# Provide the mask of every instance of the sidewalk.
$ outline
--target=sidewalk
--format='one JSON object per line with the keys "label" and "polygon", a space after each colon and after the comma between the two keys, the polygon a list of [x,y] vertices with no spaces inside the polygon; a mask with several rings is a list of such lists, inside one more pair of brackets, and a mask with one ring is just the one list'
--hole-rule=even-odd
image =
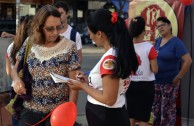
{"label": "sidewalk", "polygon": [[77,105],[77,110],[78,108],[77,112],[78,110],[77,118],[77,122],[83,126],[88,126],[85,114],[85,107],[87,100],[87,94],[83,91],[79,91],[79,95]]}
{"label": "sidewalk", "polygon": [[80,125],[81,123],[81,126],[88,126],[85,114],[83,115],[79,115],[79,113],[77,117],[77,121]]}
{"label": "sidewalk", "polygon": [[86,55],[89,54],[93,55],[98,54],[102,54],[106,51],[101,47],[97,47],[92,44],[85,44],[87,45],[82,45],[82,48],[83,58],[85,53]]}

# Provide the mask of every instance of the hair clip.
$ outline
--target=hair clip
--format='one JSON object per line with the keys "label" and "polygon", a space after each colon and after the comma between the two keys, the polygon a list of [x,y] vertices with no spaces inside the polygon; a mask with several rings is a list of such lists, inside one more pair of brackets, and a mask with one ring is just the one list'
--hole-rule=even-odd
{"label": "hair clip", "polygon": [[111,21],[114,25],[118,20],[118,13],[116,12],[112,12],[111,14],[112,16]]}
{"label": "hair clip", "polygon": [[137,22],[137,19],[133,18],[135,19],[132,19],[133,22]]}

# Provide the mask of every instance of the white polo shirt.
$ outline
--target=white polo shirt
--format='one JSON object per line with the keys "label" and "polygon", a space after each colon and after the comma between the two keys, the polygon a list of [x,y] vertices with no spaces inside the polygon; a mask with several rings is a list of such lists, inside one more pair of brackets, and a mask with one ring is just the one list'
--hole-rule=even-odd
{"label": "white polo shirt", "polygon": [[[89,75],[88,80],[89,78],[89,86],[93,87],[95,89],[99,90],[103,90],[102,83],[102,76],[108,74],[112,74],[112,70],[114,69],[115,58],[115,50],[112,48],[110,48],[102,57],[100,60],[92,70]],[[123,107],[123,106],[125,103],[125,99],[124,95],[127,89],[128,89],[129,83],[129,79],[123,80],[124,79],[120,79],[119,83],[119,87],[117,97],[116,103],[114,105],[110,106],[107,105],[100,102],[96,100],[92,97],[89,94],[87,98],[89,102],[94,104],[99,105],[110,108],[116,108]]]}

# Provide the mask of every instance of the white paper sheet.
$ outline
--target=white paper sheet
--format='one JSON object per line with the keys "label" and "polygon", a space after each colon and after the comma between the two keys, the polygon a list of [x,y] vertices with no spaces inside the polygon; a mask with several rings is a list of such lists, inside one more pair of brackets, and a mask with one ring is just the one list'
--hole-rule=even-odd
{"label": "white paper sheet", "polygon": [[74,80],[69,78],[53,73],[50,73],[51,76],[55,83],[64,83],[68,81],[66,80]]}

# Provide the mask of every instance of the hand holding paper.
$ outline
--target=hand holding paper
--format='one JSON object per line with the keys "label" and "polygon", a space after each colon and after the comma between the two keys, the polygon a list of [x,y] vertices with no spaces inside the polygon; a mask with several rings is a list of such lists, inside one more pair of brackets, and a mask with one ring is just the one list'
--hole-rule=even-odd
{"label": "hand holding paper", "polygon": [[66,83],[68,79],[69,80],[74,80],[69,78],[53,73],[50,73],[51,76],[55,83]]}
{"label": "hand holding paper", "polygon": [[50,73],[51,76],[55,83],[67,83],[71,89],[78,90],[82,90],[82,88],[80,88],[84,85],[87,85],[87,83],[83,83],[80,81],[68,78],[69,77],[64,77],[60,75],[54,73]]}

